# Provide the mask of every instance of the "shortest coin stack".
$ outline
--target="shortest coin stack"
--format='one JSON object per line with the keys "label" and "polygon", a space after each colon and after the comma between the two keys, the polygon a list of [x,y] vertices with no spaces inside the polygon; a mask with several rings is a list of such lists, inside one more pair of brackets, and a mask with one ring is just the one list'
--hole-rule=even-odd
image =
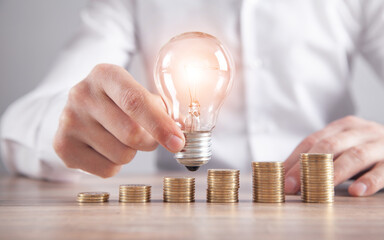
{"label": "shortest coin stack", "polygon": [[123,184],[125,185],[120,185],[119,190],[119,202],[128,203],[141,203],[150,202],[151,198],[151,186],[142,184]]}
{"label": "shortest coin stack", "polygon": [[163,182],[163,198],[164,202],[179,203],[185,203],[194,202],[195,200],[195,178],[182,177],[178,178],[172,177],[164,177]]}
{"label": "shortest coin stack", "polygon": [[284,167],[282,162],[252,162],[253,176],[253,202],[272,203],[280,203],[285,201],[284,184],[284,173],[285,175]]}
{"label": "shortest coin stack", "polygon": [[77,202],[84,203],[96,203],[107,202],[109,199],[109,193],[105,192],[82,192],[77,194]]}
{"label": "shortest coin stack", "polygon": [[302,153],[300,157],[301,169],[301,194],[303,202],[314,203],[330,203],[334,201],[334,183],[333,154],[309,153]]}
{"label": "shortest coin stack", "polygon": [[214,203],[233,203],[239,201],[239,195],[238,193],[240,185],[240,178],[239,180],[240,171],[232,169],[209,169],[208,172],[208,177],[207,182],[208,180],[207,197],[207,202]]}

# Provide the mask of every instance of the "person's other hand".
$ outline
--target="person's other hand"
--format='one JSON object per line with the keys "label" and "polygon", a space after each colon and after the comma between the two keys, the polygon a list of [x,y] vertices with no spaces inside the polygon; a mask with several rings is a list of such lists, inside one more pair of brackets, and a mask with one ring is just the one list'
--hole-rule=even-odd
{"label": "person's other hand", "polygon": [[362,171],[368,171],[351,184],[348,190],[351,195],[356,196],[368,196],[375,193],[384,187],[384,126],[380,124],[352,116],[348,116],[331,123],[323,129],[314,133],[303,140],[284,163],[286,171],[285,190],[287,194],[296,194],[300,188],[300,166],[299,157],[300,153],[334,153],[334,178],[335,186],[349,179]]}
{"label": "person's other hand", "polygon": [[184,145],[184,136],[180,129],[172,119],[167,115],[164,104],[160,97],[152,94],[134,80],[132,76],[124,69],[118,66],[106,64],[101,64],[96,66],[88,76],[70,90],[67,103],[61,115],[59,126],[54,141],[53,146],[59,157],[63,160],[67,167],[81,169],[87,172],[103,177],[110,177],[116,174],[120,169],[121,165],[129,163],[134,157],[137,150],[146,151],[154,150],[159,143],[172,152],[179,152]]}

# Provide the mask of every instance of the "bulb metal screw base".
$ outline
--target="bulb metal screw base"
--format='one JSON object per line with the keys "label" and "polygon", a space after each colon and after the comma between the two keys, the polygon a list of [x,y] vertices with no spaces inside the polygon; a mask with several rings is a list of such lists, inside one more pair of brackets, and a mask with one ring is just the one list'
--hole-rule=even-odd
{"label": "bulb metal screw base", "polygon": [[184,132],[185,140],[185,146],[180,152],[175,154],[175,159],[181,164],[185,166],[188,170],[192,171],[196,171],[201,166],[205,164],[210,160],[212,155],[211,144],[211,132],[207,131],[201,131],[197,132]]}

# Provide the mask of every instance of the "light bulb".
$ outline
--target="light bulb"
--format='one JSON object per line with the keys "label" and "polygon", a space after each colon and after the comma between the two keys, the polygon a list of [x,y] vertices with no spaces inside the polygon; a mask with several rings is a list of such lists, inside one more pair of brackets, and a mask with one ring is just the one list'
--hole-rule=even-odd
{"label": "light bulb", "polygon": [[158,55],[154,70],[154,77],[157,88],[167,108],[168,113],[175,121],[184,133],[185,139],[185,145],[181,152],[175,154],[175,159],[181,164],[185,166],[191,171],[195,171],[202,165],[206,164],[211,158],[212,153],[211,148],[211,132],[215,126],[217,117],[221,106],[232,85],[234,70],[232,58],[227,50],[218,39],[208,34],[200,32],[187,32],[173,38],[163,46]]}

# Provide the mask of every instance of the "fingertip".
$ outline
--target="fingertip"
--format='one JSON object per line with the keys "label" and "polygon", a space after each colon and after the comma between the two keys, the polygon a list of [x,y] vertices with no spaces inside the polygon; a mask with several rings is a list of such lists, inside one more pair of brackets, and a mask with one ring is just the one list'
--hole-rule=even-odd
{"label": "fingertip", "polygon": [[367,189],[367,185],[361,182],[354,182],[351,186],[350,184],[348,191],[350,195],[357,197],[366,196]]}
{"label": "fingertip", "polygon": [[296,178],[292,176],[290,176],[286,178],[285,183],[285,193],[288,194],[296,194],[298,192],[299,186],[298,182]]}

